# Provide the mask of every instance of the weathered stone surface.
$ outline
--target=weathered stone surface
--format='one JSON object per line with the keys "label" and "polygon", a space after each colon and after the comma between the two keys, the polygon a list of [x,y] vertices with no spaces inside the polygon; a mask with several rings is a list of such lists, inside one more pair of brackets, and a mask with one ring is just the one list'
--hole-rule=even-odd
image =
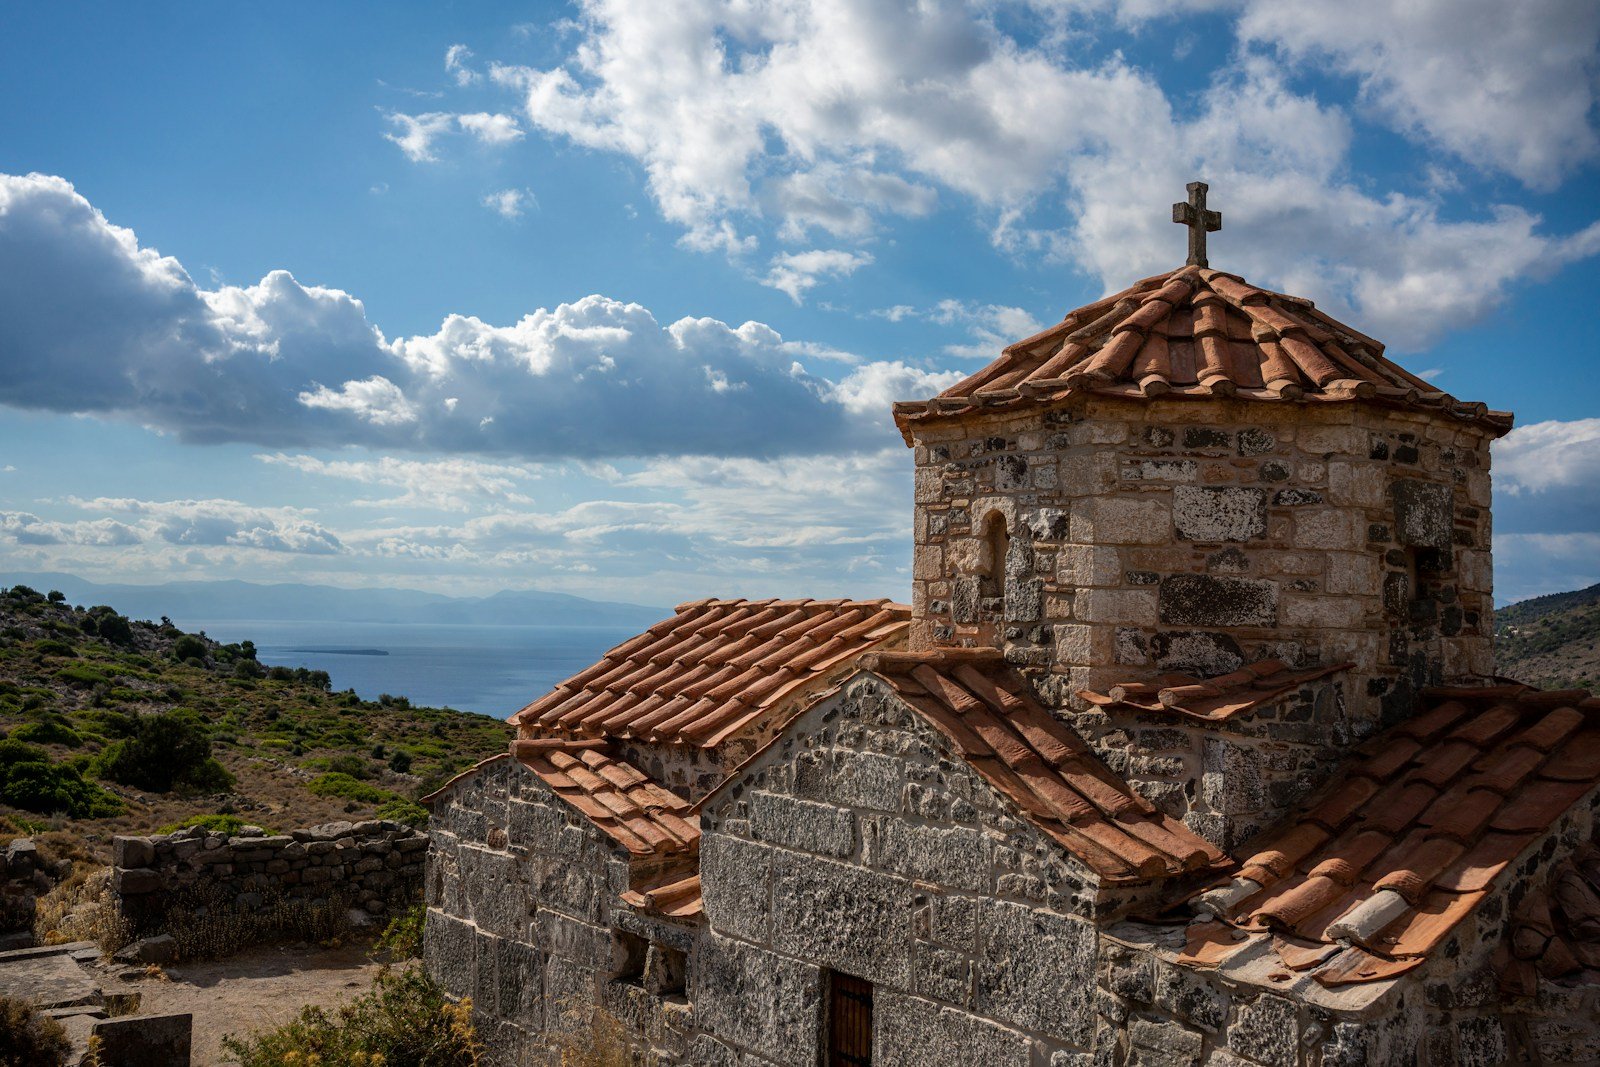
{"label": "weathered stone surface", "polygon": [[885,992],[877,996],[874,1008],[874,1036],[873,1063],[891,1067],[966,1067],[980,1063],[989,1067],[1027,1067],[1030,1059],[1027,1039],[1020,1033],[914,996]]}
{"label": "weathered stone surface", "polygon": [[1235,1019],[1228,1032],[1228,1042],[1232,1049],[1253,1060],[1276,1067],[1294,1067],[1298,1060],[1299,1038],[1297,1011],[1295,1005],[1287,999],[1269,994],[1262,994],[1253,1000],[1237,1002],[1235,1006]]}
{"label": "weathered stone surface", "polygon": [[1450,485],[1418,480],[1402,480],[1394,483],[1392,489],[1395,518],[1396,539],[1403,545],[1444,549],[1450,548],[1453,516],[1452,505],[1452,491]]}
{"label": "weathered stone surface", "polygon": [[1266,532],[1266,491],[1258,488],[1179,486],[1173,490],[1173,518],[1178,535],[1187,540],[1209,542],[1248,541],[1264,537]]}
{"label": "weathered stone surface", "polygon": [[1092,999],[1096,938],[1093,927],[1080,920],[1011,904],[992,902],[978,911],[983,943],[976,976],[976,1007],[985,1016],[1025,1029],[1046,1032],[1079,1046],[1088,1045],[1093,1027]]}
{"label": "weathered stone surface", "polygon": [[1213,575],[1182,574],[1164,579],[1160,587],[1159,605],[1161,621],[1181,625],[1222,626],[1273,626],[1277,620],[1278,584],[1270,580]]}
{"label": "weathered stone surface", "polygon": [[1157,666],[1166,671],[1187,673],[1201,677],[1211,677],[1237,670],[1244,662],[1244,655],[1237,641],[1226,633],[1202,631],[1161,631],[1150,639],[1150,651]]}
{"label": "weathered stone surface", "polygon": [[766,941],[770,916],[769,883],[774,851],[768,847],[725,834],[710,834],[702,841],[701,868],[704,905],[707,914],[718,929],[754,941]]}
{"label": "weathered stone surface", "polygon": [[691,961],[691,984],[700,992],[695,1005],[698,1024],[720,1039],[756,1053],[777,1064],[814,1067],[822,976],[821,969],[744,943],[727,939],[711,932]]}
{"label": "weathered stone surface", "polygon": [[170,1015],[134,1015],[97,1021],[91,1029],[92,1036],[99,1039],[101,1062],[119,1067],[188,1067],[191,1061],[192,1016],[186,1013]]}
{"label": "weathered stone surface", "polygon": [[842,857],[850,855],[855,849],[855,819],[850,811],[831,806],[760,791],[750,794],[751,834],[758,840],[825,856]]}
{"label": "weathered stone surface", "polygon": [[903,988],[909,985],[911,969],[911,916],[913,908],[910,885],[898,879],[856,867],[792,856],[775,865],[771,907],[772,943],[777,950],[799,959],[825,961],[837,969],[877,982]]}

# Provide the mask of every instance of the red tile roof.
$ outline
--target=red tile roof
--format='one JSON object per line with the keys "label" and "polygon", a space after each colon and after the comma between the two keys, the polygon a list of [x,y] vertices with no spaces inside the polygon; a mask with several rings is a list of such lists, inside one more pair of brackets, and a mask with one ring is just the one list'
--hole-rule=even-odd
{"label": "red tile roof", "polygon": [[1128,682],[1113,686],[1104,694],[1082,689],[1076,694],[1093,705],[1105,707],[1123,705],[1143,711],[1168,712],[1210,721],[1222,721],[1245,713],[1301,685],[1350,668],[1352,663],[1294,671],[1281,661],[1269,659],[1248,665],[1240,670],[1206,680],[1180,673],[1163,674],[1148,682]]}
{"label": "red tile roof", "polygon": [[1022,814],[1108,882],[1146,881],[1186,873],[1222,863],[1222,854],[1175,819],[1161,813],[1100,761],[1085,742],[1029,695],[1027,684],[1006,665],[997,649],[869,654],[860,665],[885,680],[906,704],[920,713],[989,784],[1011,800]]}
{"label": "red tile roof", "polygon": [[1506,936],[1497,950],[1494,963],[1502,991],[1518,996],[1535,996],[1540,976],[1565,985],[1600,984],[1600,850],[1591,842],[1554,868],[1546,884],[1527,894],[1512,916]]}
{"label": "red tile roof", "polygon": [[1007,347],[997,361],[930,400],[895,404],[895,419],[910,444],[909,426],[919,421],[1008,408],[1085,393],[1136,398],[1166,396],[1181,398],[1228,396],[1265,401],[1346,402],[1359,399],[1445,412],[1501,435],[1512,427],[1512,415],[1457,400],[1383,357],[1383,345],[1317,311],[1310,301],[1260,289],[1236,276],[1194,265],[1141,281],[1130,288],[1072,312],[1057,326]]}
{"label": "red tile roof", "polygon": [[622,900],[632,907],[648,913],[676,919],[697,920],[703,913],[703,900],[700,874],[696,873],[687,877],[667,875],[670,880],[658,885],[644,886],[621,893]]}
{"label": "red tile roof", "polygon": [[1190,962],[1216,962],[1256,938],[1233,939],[1236,929],[1272,938],[1285,965],[1330,986],[1389,978],[1421,963],[1491,889],[1498,874],[1600,782],[1600,700],[1582,691],[1541,692],[1516,684],[1481,688],[1430,690],[1420,715],[1362,745],[1360,758],[1298,815],[1254,846],[1231,882],[1200,893],[1189,905],[1220,920],[1191,927]]}
{"label": "red tile roof", "polygon": [[653,782],[645,773],[609,751],[607,741],[576,742],[544,739],[512,741],[513,755],[559,796],[634,855],[643,856],[692,852],[698,848],[700,837],[698,816],[691,812],[689,803]]}
{"label": "red tile roof", "polygon": [[885,600],[706,600],[679,605],[675,615],[607,652],[600,661],[566,681],[510,718],[527,733],[588,737],[619,737],[716,747],[796,696],[821,691],[865,651],[902,641],[909,628],[910,608]]}

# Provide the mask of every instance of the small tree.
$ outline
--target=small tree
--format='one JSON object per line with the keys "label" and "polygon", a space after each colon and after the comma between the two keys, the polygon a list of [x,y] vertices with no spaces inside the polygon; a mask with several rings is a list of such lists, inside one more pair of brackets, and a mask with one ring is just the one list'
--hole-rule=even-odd
{"label": "small tree", "polygon": [[102,754],[99,764],[101,774],[114,782],[162,793],[181,786],[201,791],[220,791],[233,785],[232,776],[211,756],[211,740],[204,724],[196,713],[187,709],[177,709],[171,712],[139,716],[131,736],[108,747]]}

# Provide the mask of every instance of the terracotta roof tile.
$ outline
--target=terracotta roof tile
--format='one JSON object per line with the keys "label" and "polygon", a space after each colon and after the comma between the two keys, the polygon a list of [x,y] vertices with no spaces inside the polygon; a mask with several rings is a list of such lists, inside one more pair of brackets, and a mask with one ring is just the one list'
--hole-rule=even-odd
{"label": "terracotta roof tile", "polygon": [[1141,881],[1178,875],[1220,864],[1224,856],[1181,823],[1161,813],[1098,760],[1079,737],[1032,698],[1026,685],[995,650],[947,650],[922,653],[874,653],[862,658],[861,666],[885,680],[907,704],[925,716],[989,784],[1008,797],[1027,817],[1109,882]]}
{"label": "terracotta roof tile", "polygon": [[512,755],[546,784],[557,795],[634,854],[644,856],[695,852],[699,844],[698,817],[692,814],[689,803],[657,785],[646,774],[617,755],[603,742],[591,742],[588,748],[561,748],[563,742],[546,739],[512,741]]}
{"label": "terracotta roof tile", "polygon": [[1309,301],[1256,288],[1238,277],[1194,265],[1140,281],[1127,290],[1071,312],[1056,326],[1007,347],[994,362],[930,400],[896,403],[893,414],[909,444],[912,424],[979,411],[1002,410],[1088,393],[1134,398],[1231,396],[1258,401],[1347,402],[1358,400],[1439,411],[1476,423],[1498,435],[1510,429],[1512,416],[1453,398],[1383,357],[1384,345],[1318,312]]}
{"label": "terracotta roof tile", "polygon": [[665,875],[666,881],[642,886],[623,892],[620,898],[629,906],[650,914],[681,920],[698,920],[703,914],[703,900],[700,875],[697,873],[684,878],[675,873]]}
{"label": "terracotta roof tile", "polygon": [[800,692],[827,685],[835,668],[867,651],[900,642],[909,628],[910,608],[885,601],[755,601],[707,599],[680,605],[675,615],[612,649],[597,663],[572,677],[510,718],[527,734],[580,737],[612,736],[714,747]]}
{"label": "terracotta roof tile", "polygon": [[[1516,685],[1428,691],[1417,717],[1362,746],[1360,759],[1284,827],[1268,836],[1240,865],[1233,880],[1190,898],[1203,927],[1218,919],[1258,938],[1270,933],[1295,943],[1295,962],[1305,962],[1305,944],[1352,946],[1307,969],[1324,985],[1383,980],[1420,963],[1483,898],[1503,870],[1600,782],[1600,699],[1576,692],[1545,693]],[[1535,909],[1523,917],[1521,940],[1503,951],[1511,985],[1525,989],[1534,975],[1592,974],[1580,960],[1592,932],[1594,959],[1600,964],[1600,853],[1588,852],[1562,867],[1557,882],[1571,907],[1560,914],[1574,932],[1558,951]]]}
{"label": "terracotta roof tile", "polygon": [[1144,711],[1166,712],[1209,721],[1224,721],[1244,714],[1308,682],[1317,680],[1347,669],[1354,664],[1346,663],[1295,671],[1281,661],[1268,659],[1248,665],[1240,670],[1206,680],[1183,674],[1166,674],[1149,681],[1131,681],[1111,687],[1104,693],[1081,689],[1076,695],[1092,704],[1104,707],[1123,705]]}

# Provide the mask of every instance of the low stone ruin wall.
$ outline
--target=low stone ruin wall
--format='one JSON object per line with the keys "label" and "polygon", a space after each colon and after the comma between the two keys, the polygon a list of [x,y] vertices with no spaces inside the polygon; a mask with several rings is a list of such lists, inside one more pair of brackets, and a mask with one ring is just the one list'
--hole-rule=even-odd
{"label": "low stone ruin wall", "polygon": [[342,899],[376,917],[403,909],[420,898],[428,841],[427,834],[395,821],[375,820],[356,823],[338,822],[273,836],[251,826],[231,835],[197,827],[151,837],[116,837],[114,843],[112,887],[119,912],[141,932],[164,929],[168,908],[191,905],[201,897],[242,908],[259,907],[274,896],[319,901]]}
{"label": "low stone ruin wall", "polygon": [[32,841],[24,837],[11,841],[0,853],[0,949],[20,948],[31,942],[31,933],[37,897],[48,891],[53,882]]}

